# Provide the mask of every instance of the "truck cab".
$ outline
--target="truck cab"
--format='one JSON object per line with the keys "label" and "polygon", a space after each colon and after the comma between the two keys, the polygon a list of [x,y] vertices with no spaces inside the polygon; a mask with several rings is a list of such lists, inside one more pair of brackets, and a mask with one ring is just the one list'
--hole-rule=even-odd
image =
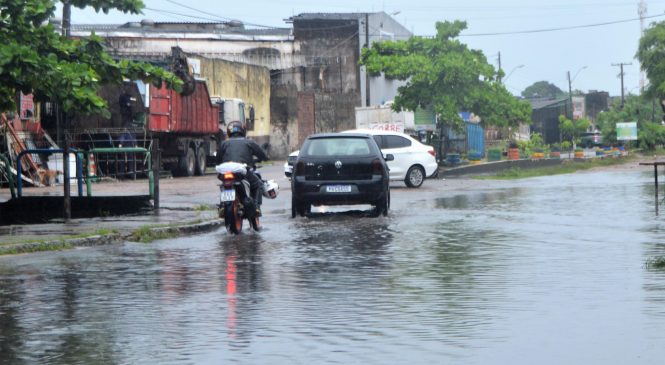
{"label": "truck cab", "polygon": [[220,129],[224,130],[227,124],[232,121],[239,121],[246,124],[245,109],[245,104],[242,99],[234,98],[225,98],[214,96],[210,98],[213,104],[217,104],[219,107],[219,118]]}

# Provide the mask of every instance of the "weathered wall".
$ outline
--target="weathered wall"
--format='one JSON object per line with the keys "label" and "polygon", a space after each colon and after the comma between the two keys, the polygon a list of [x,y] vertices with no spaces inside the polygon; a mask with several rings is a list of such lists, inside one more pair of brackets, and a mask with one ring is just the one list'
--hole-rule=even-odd
{"label": "weathered wall", "polygon": [[315,127],[317,133],[330,132],[337,132],[355,128],[355,107],[360,94],[355,92],[345,93],[344,94],[329,92],[317,92],[315,95],[315,116],[316,122]]}
{"label": "weathered wall", "polygon": [[200,57],[189,57],[200,59],[201,63],[201,76],[207,80],[210,95],[228,98],[239,98],[245,101],[246,106],[245,111],[246,116],[249,117],[249,104],[253,105],[255,109],[254,131],[248,131],[248,135],[254,138],[260,143],[268,141],[270,134],[270,76],[268,68],[216,59],[211,59]]}
{"label": "weathered wall", "polygon": [[296,85],[292,84],[290,85],[273,85],[271,90],[270,109],[271,120],[270,147],[271,158],[286,158],[289,153],[299,148],[298,139],[298,127],[297,123],[298,109],[297,99],[298,91]]}
{"label": "weathered wall", "polygon": [[297,145],[300,146],[308,135],[315,133],[316,129],[315,125],[316,121],[316,107],[315,102],[316,98],[314,92],[304,92],[298,93],[297,102],[298,108]]}
{"label": "weathered wall", "polygon": [[[306,60],[303,75],[304,90],[313,90],[345,92],[356,92],[359,86],[358,75],[358,65],[360,45],[358,35],[358,19],[303,19],[294,21],[294,37],[296,41],[300,45],[298,53]],[[356,102],[360,104],[360,96]]]}

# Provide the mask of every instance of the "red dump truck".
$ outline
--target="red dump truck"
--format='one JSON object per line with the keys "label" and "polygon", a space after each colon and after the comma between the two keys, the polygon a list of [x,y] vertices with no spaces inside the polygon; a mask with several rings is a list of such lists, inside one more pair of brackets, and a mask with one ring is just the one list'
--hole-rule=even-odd
{"label": "red dump truck", "polygon": [[146,128],[154,137],[159,139],[159,144],[161,151],[161,158],[165,169],[170,169],[175,175],[184,176],[201,175],[205,173],[206,161],[214,159],[218,145],[223,138],[223,123],[220,119],[219,106],[212,103],[205,81],[196,80],[194,92],[190,95],[184,96],[175,91],[164,87],[160,88],[150,85],[148,93],[149,105],[146,112]]}
{"label": "red dump truck", "polygon": [[[111,115],[110,119],[95,115],[89,116],[74,116],[69,122],[67,133],[72,146],[87,151],[100,148],[119,147],[140,147],[149,148],[151,142],[158,139],[163,170],[170,170],[174,176],[184,176],[203,175],[207,165],[213,163],[219,144],[224,138],[225,121],[220,110],[220,104],[212,103],[205,80],[193,80],[187,96],[173,90],[139,82],[126,82],[122,85],[107,85],[101,88],[100,95],[107,101]],[[125,173],[133,172],[135,155],[121,156],[111,153],[101,153],[94,156],[96,160],[94,175],[120,177]],[[131,159],[131,168],[124,162]]]}

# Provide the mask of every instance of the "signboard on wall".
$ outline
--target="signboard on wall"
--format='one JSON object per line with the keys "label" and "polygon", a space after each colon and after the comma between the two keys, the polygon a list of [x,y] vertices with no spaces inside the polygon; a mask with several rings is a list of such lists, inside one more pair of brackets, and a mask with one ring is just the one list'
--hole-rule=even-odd
{"label": "signboard on wall", "polygon": [[581,96],[574,96],[576,97],[572,97],[573,115],[573,120],[578,120],[586,116],[585,109],[585,97]]}
{"label": "signboard on wall", "polygon": [[637,122],[628,122],[624,123],[616,123],[617,140],[621,141],[630,140],[638,140],[637,133]]}
{"label": "signboard on wall", "polygon": [[29,119],[35,117],[35,110],[33,98],[33,94],[23,94],[21,91],[20,96],[20,100],[19,104],[20,110],[20,119]]}

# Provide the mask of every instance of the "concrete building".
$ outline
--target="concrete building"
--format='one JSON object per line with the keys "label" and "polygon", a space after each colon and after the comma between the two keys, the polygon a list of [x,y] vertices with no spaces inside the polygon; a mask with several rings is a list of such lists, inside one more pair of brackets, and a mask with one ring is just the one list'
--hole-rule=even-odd
{"label": "concrete building", "polygon": [[270,141],[272,157],[283,157],[298,147],[304,138],[311,133],[343,130],[355,127],[354,107],[359,106],[378,105],[393,99],[401,82],[387,79],[380,75],[369,76],[358,63],[362,47],[379,41],[408,39],[412,34],[383,11],[374,13],[301,14],[286,20],[293,28],[247,29],[241,22],[213,23],[163,23],[146,20],[118,25],[72,25],[72,36],[88,36],[93,32],[104,39],[110,53],[115,57],[149,61],[167,64],[172,47],[179,47],[200,65],[200,76],[208,81],[211,95],[226,98],[239,98],[254,106],[256,122],[250,136],[260,141]]}

